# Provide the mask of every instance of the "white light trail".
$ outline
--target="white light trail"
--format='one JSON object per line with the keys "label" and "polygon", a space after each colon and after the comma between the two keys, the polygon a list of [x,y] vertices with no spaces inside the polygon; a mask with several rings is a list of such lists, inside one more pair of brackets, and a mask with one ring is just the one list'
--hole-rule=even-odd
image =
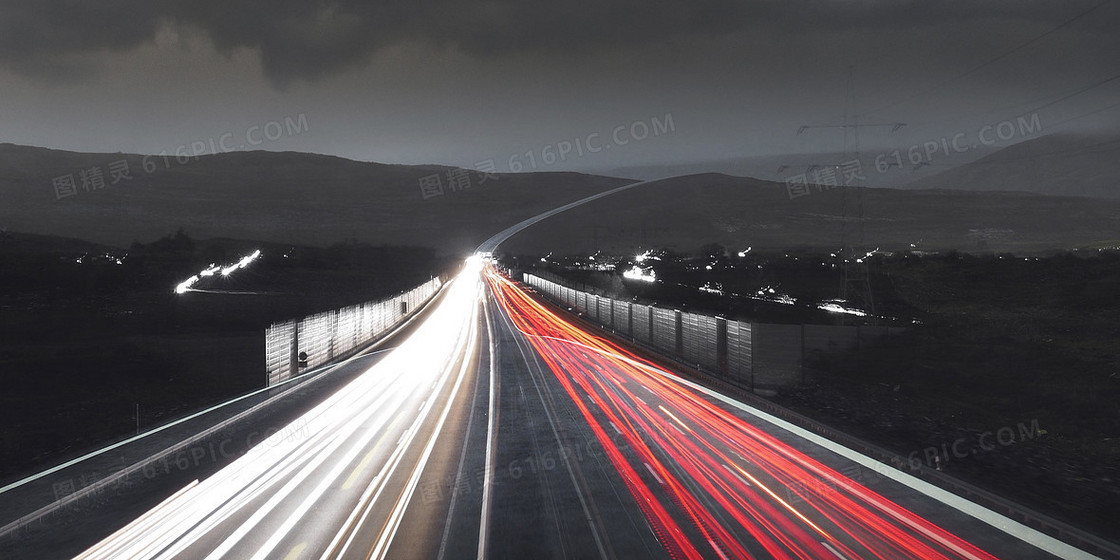
{"label": "white light trail", "polygon": [[[481,257],[472,257],[438,304],[408,338],[362,374],[292,423],[298,429],[283,428],[280,433],[298,433],[299,437],[274,438],[260,443],[217,473],[162,504],[159,513],[150,512],[79,556],[84,559],[133,558],[275,557],[285,538],[315,525],[322,516],[322,504],[342,499],[349,505],[335,514],[341,531],[333,542],[320,542],[328,554],[337,547],[345,548],[357,531],[376,530],[381,552],[387,549],[397,531],[401,516],[363,523],[363,519],[383,503],[403,509],[416,487],[415,476],[410,477],[408,491],[403,495],[386,486],[394,471],[422,472],[437,436],[420,434],[434,422],[438,434],[469,367],[466,357],[477,350],[479,306],[482,298]],[[405,453],[414,439],[425,451],[418,460]],[[307,555],[319,555],[322,550],[306,550]]]}
{"label": "white light trail", "polygon": [[205,269],[176,286],[173,293],[182,294],[194,290],[194,286],[199,283],[202,279],[212,277],[220,272],[221,276],[227,277],[235,271],[239,269],[243,269],[263,255],[259,249],[252,253],[243,257],[236,263],[227,267],[222,267],[212,263]]}
{"label": "white light trail", "polygon": [[863,316],[867,316],[867,313],[861,310],[853,308],[849,308],[835,302],[827,302],[817,305],[818,308],[825,311],[835,313],[846,314],[863,317]]}

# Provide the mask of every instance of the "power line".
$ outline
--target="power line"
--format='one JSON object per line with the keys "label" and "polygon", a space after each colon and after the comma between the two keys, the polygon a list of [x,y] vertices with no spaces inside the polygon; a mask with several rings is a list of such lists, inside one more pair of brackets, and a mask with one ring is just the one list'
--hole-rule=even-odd
{"label": "power line", "polygon": [[1057,156],[1062,156],[1105,153],[1120,150],[1120,140],[1107,140],[1088,145],[1050,151],[1045,151],[1023,156],[1019,156],[1011,158],[1005,156],[994,158],[995,155],[1002,153],[1002,149],[981,158],[964,164],[929,162],[924,165],[937,171],[933,174],[917,180],[928,180],[952,169],[968,167],[973,168],[982,166],[1006,164],[1024,161],[1032,161]]}
{"label": "power line", "polygon": [[[1000,164],[1010,163],[1022,161],[1028,161],[1061,155],[1103,153],[1120,149],[1120,140],[1108,140],[1093,144],[1060,150],[1043,152],[1012,158],[1005,158],[983,159],[971,162],[965,165],[974,166]],[[1093,150],[1092,148],[1114,145],[1113,147]],[[996,156],[997,152],[991,156]]]}
{"label": "power line", "polygon": [[1060,126],[1066,123],[1073,121],[1102,112],[1119,107],[1120,107],[1120,102],[1118,102],[1113,104],[1100,108],[1078,116],[1069,118],[1050,125],[1052,127]]}
{"label": "power line", "polygon": [[[1111,82],[1120,78],[1119,74],[1087,86],[1082,87],[1069,93],[1061,94],[1057,99],[1050,99],[1050,96],[1035,99],[1031,101],[989,110],[981,111],[949,120],[934,120],[915,123],[911,122],[905,123],[907,127],[947,124],[973,118],[980,115],[986,115],[1004,111],[1014,109],[1013,115],[1021,117],[1033,113]],[[1046,125],[1047,129],[1052,129],[1070,122],[1112,109],[1120,107],[1120,103],[1114,103],[1098,109]],[[1040,102],[1044,103],[1027,110],[1020,110],[1016,107],[1029,106]],[[826,125],[812,125],[807,128],[826,127]]]}
{"label": "power line", "polygon": [[1111,77],[1102,80],[1054,100],[1024,112],[1021,114],[1033,113],[1080,94],[1113,81],[1120,79],[1120,74],[1116,74]]}
{"label": "power line", "polygon": [[879,112],[907,102],[937,90],[953,82],[963,78],[991,65],[1037,42],[1093,12],[1112,0],[1103,0],[1093,6],[1053,28],[1018,45],[980,64],[969,69],[962,73],[942,81],[927,89],[900,100],[864,113],[865,115]]}

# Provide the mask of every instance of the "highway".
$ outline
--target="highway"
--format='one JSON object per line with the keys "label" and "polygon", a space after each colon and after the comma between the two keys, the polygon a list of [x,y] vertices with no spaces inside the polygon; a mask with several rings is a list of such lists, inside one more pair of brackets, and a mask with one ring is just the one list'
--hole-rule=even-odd
{"label": "highway", "polygon": [[[339,383],[322,383],[291,416],[263,409],[273,435],[212,469],[179,468],[178,476],[158,476],[166,461],[144,465],[145,478],[73,510],[57,528],[39,527],[31,544],[0,539],[0,558],[72,557],[87,559],[544,558],[829,558],[927,558],[964,559],[1095,558],[1073,547],[684,378],[583,327],[486,263],[486,257],[516,232],[574,206],[646,183],[636,183],[595,195],[522,222],[488,239],[418,319],[394,340],[395,348],[345,361]],[[52,529],[67,535],[54,535],[70,552],[51,556]],[[251,418],[230,429],[260,433]]]}
{"label": "highway", "polygon": [[81,554],[78,558],[639,558],[1017,558],[1091,557],[1047,541],[1051,554],[1027,542],[1037,536],[992,526],[845,457],[775,425],[574,324],[474,256],[427,317],[396,349],[293,423],[212,476],[192,483]]}

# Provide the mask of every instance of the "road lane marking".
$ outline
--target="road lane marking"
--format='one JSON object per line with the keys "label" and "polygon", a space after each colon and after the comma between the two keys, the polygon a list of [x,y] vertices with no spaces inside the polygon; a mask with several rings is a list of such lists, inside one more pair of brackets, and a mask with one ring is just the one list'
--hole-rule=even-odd
{"label": "road lane marking", "polygon": [[483,486],[483,497],[480,515],[480,525],[477,558],[481,560],[486,558],[488,540],[490,525],[490,508],[492,500],[492,493],[495,435],[498,418],[497,401],[496,350],[497,344],[491,319],[489,300],[486,300],[485,315],[489,344],[490,364],[489,419],[487,430],[487,434]]}
{"label": "road lane marking", "polygon": [[838,558],[842,560],[848,560],[848,558],[826,541],[820,541],[820,545],[821,544]]}
{"label": "road lane marking", "polygon": [[[457,503],[461,495],[470,492],[460,492],[460,485],[465,478],[464,470],[466,463],[471,435],[474,431],[474,421],[477,416],[476,412],[480,394],[478,388],[481,382],[476,376],[474,383],[473,395],[467,405],[468,417],[467,425],[465,429],[459,461],[456,470],[456,483],[452,490],[439,551],[435,560],[443,560],[446,556],[447,548],[453,524],[449,521],[456,515]],[[475,354],[470,357],[473,364],[481,361],[476,361],[480,354]],[[475,371],[477,375],[477,366]]]}
{"label": "road lane marking", "polygon": [[645,466],[650,473],[660,484],[664,485],[664,481],[662,479],[654,470],[649,463],[644,463]]}
{"label": "road lane marking", "polygon": [[709,539],[708,538],[708,542],[714,551],[724,560],[729,560],[727,556],[723,552],[716,544],[713,540]]}
{"label": "road lane marking", "polygon": [[744,484],[751,487],[751,484],[737,473],[731,466],[724,464],[724,468]]}
{"label": "road lane marking", "polygon": [[352,472],[341,487],[343,490],[347,490],[352,487],[352,486],[361,472],[366,468],[373,457],[377,449],[377,445],[374,445],[365,456],[356,468]]}
{"label": "road lane marking", "polygon": [[[412,425],[406,430],[407,444],[395,448],[381,471],[367,487],[365,491],[322,555],[321,560],[346,556],[348,550],[355,540],[357,529],[364,525],[373,508],[386,488],[386,481],[394,474],[423,424],[427,419],[432,407],[428,407],[427,411],[422,413],[422,417],[415,418]],[[456,356],[467,352],[467,348],[475,344],[476,334],[472,328],[464,336],[462,331],[456,340],[451,356]],[[444,363],[438,377],[441,392],[452,374],[453,359]],[[461,378],[452,390],[451,399],[456,394]],[[473,320],[477,320],[477,310],[470,314]],[[426,456],[422,455],[422,459],[426,461]],[[366,557],[373,555],[376,549]]]}
{"label": "road lane marking", "polygon": [[307,546],[306,542],[297,545],[285,556],[284,560],[296,560]]}
{"label": "road lane marking", "polygon": [[[600,534],[602,527],[597,521],[598,517],[593,517],[583,492],[579,489],[580,485],[577,481],[570,460],[562,455],[561,458],[565,465],[569,475],[569,479],[577,490],[576,494],[579,499],[589,529],[595,541],[600,557],[604,560],[615,557],[612,551],[608,552],[609,542]],[[529,372],[538,396],[544,406],[544,411],[547,418],[557,444],[563,447],[563,441],[559,433],[552,409],[550,408],[538,382],[528,354],[526,353],[527,342],[523,345],[521,340],[515,340],[516,345]],[[502,317],[510,331],[524,334],[512,321],[511,317],[507,314],[503,314]],[[538,367],[536,371],[543,377],[545,373]],[[530,347],[530,351],[539,356],[537,352]],[[594,397],[588,396],[594,401]]]}
{"label": "road lane marking", "polygon": [[662,405],[658,405],[658,408],[664,413],[677,423],[681,427],[677,429],[683,433],[682,427],[684,430],[693,431],[688,426],[675,415],[667,409]]}
{"label": "road lane marking", "polygon": [[[461,358],[461,364],[454,384],[431,435],[422,451],[421,455],[387,519],[374,546],[370,551],[366,558],[385,558],[401,524],[407,508],[414,494],[436,444],[443,431],[444,426],[456,400],[457,396],[471,366],[471,356],[475,353],[478,343],[478,332],[476,328],[479,308],[476,306],[470,323],[468,339],[465,346],[458,354]],[[418,421],[424,422],[428,419],[428,413]],[[364,515],[358,526],[364,521]],[[372,509],[367,509],[367,515]]]}
{"label": "road lane marking", "polygon": [[352,472],[341,487],[344,490],[351,488],[359,475],[369,464],[377,450],[388,436],[391,430],[396,424],[399,416],[383,429],[384,433],[365,455],[360,463]]}

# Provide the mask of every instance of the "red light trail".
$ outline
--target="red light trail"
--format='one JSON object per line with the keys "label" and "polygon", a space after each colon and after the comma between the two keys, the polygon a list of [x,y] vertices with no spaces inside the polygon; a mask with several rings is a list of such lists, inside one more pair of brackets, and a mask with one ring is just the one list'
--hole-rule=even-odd
{"label": "red light trail", "polygon": [[686,385],[664,375],[657,366],[562,319],[529,296],[514,283],[489,270],[486,277],[498,303],[546,363],[577,406],[665,549],[675,558],[857,558],[990,559],[994,557],[751,424]]}

